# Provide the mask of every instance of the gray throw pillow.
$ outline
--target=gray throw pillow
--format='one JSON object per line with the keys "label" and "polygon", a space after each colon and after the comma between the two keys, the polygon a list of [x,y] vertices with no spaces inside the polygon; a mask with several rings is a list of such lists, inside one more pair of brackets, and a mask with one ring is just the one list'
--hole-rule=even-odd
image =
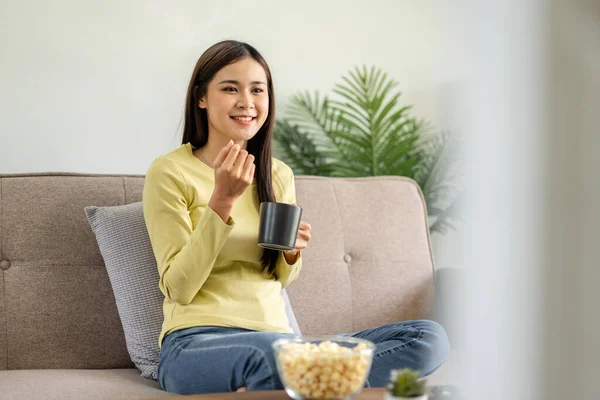
{"label": "gray throw pillow", "polygon": [[[90,206],[85,208],[86,216],[95,235],[103,258],[114,294],[119,315],[125,335],[127,349],[132,360],[144,377],[156,380],[160,351],[158,345],[158,337],[161,330],[163,318],[162,306],[164,297],[160,291],[158,269],[145,223],[141,201],[127,205],[103,207]],[[301,336],[301,333],[286,293],[283,289],[282,294],[285,301],[285,310],[294,333]]]}

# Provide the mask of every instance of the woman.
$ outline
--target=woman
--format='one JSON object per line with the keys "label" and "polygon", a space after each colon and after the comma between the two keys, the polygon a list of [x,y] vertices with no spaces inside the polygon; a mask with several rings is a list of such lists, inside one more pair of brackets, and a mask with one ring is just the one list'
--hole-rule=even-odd
{"label": "woman", "polygon": [[[183,394],[252,390],[282,389],[270,343],[279,338],[292,335],[280,290],[296,280],[302,265],[301,253],[311,238],[311,225],[301,221],[294,250],[285,251],[265,250],[257,245],[259,204],[267,200],[295,204],[294,174],[284,162],[271,157],[271,142],[275,103],[270,69],[262,56],[250,45],[235,41],[224,41],[211,46],[197,61],[187,93],[182,147],[156,159],[148,170],[143,195],[144,215],[159,269],[161,291],[164,295],[164,320],[159,342],[161,349],[158,377],[163,390]],[[407,321],[351,334],[375,342],[377,347],[368,382],[371,386],[385,386],[391,368],[412,367],[426,376],[440,366],[448,351],[448,342],[442,327],[430,321]]]}

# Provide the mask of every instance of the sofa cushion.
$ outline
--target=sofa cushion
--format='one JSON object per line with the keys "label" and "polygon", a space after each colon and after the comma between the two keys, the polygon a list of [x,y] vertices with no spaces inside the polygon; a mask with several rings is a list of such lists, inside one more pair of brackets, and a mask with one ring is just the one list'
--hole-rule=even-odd
{"label": "sofa cushion", "polygon": [[32,399],[42,398],[48,400],[103,399],[122,400],[159,398],[173,396],[173,394],[163,391],[157,382],[142,378],[136,369],[129,368],[125,369],[87,370],[70,369],[42,370],[26,370],[0,371],[0,397],[5,400]]}
{"label": "sofa cushion", "polygon": [[[142,202],[137,202],[125,205],[105,207],[90,206],[85,208],[86,216],[97,239],[101,254],[104,260],[116,301],[117,308],[123,327],[127,348],[132,360],[145,378],[157,379],[157,371],[160,352],[158,345],[158,339],[161,329],[163,318],[162,306],[164,297],[160,291],[158,270],[143,216]],[[290,325],[296,334],[301,334],[287,295],[284,290],[282,292]]]}
{"label": "sofa cushion", "polygon": [[163,296],[158,287],[159,275],[143,218],[141,202],[126,205],[107,207],[86,206],[85,211],[91,227],[96,236],[114,294],[119,315],[124,331],[127,348],[132,360],[144,377],[156,379],[159,356],[158,337],[160,333],[163,318],[162,311]]}

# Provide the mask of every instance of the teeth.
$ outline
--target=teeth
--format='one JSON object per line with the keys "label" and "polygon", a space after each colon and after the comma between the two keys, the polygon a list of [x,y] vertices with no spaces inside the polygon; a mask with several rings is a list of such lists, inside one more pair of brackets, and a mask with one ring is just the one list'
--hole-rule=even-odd
{"label": "teeth", "polygon": [[250,122],[252,119],[252,117],[231,117],[233,118],[240,121],[246,122]]}

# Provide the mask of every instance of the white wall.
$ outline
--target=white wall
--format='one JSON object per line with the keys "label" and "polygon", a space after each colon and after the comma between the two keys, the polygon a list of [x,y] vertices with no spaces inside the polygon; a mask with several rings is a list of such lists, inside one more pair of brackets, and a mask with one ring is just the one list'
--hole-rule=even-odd
{"label": "white wall", "polygon": [[454,73],[448,66],[440,65],[440,59],[455,46],[443,33],[444,29],[438,6],[433,1],[407,2],[388,0],[335,2],[314,0],[299,2],[270,0],[226,1],[143,1],[15,0],[4,2],[0,16],[1,78],[0,97],[0,173],[55,171],[98,173],[144,173],[152,159],[177,145],[186,86],[197,58],[210,45],[227,37],[254,44],[267,59],[273,71],[279,112],[294,91],[310,89],[330,90],[339,77],[355,65],[374,64],[382,67],[400,83],[404,102],[415,104],[415,113],[442,128],[447,127],[448,111],[443,104]]}

